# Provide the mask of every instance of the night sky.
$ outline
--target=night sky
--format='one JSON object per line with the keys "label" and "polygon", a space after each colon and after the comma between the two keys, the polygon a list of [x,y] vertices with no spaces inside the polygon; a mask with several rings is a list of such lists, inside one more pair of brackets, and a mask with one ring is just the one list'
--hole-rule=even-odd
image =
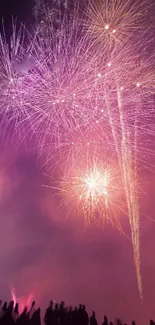
{"label": "night sky", "polygon": [[25,19],[28,19],[31,14],[32,10],[33,0],[29,0],[25,1],[21,0],[2,0],[0,3],[0,13],[1,17],[5,17],[5,20],[9,21],[9,20],[12,15],[17,17],[21,20],[25,21]]}
{"label": "night sky", "polygon": [[[59,198],[52,195],[52,190],[42,187],[49,180],[42,174],[45,170],[41,161],[37,159],[37,153],[29,150],[21,143],[17,148],[10,138],[6,140],[4,136],[0,144],[0,213],[1,217],[0,228],[0,280],[1,296],[2,300],[10,298],[10,287],[15,286],[18,297],[29,295],[31,291],[38,304],[44,307],[50,299],[57,301],[63,300],[70,305],[85,303],[89,312],[96,311],[97,319],[101,322],[105,313],[111,320],[118,317],[124,321],[138,320],[137,324],[144,325],[150,319],[155,317],[155,222],[150,218],[154,219],[155,203],[154,197],[155,189],[155,176],[153,172],[145,172],[143,183],[145,190],[141,197],[141,205],[143,212],[140,223],[141,245],[141,267],[144,292],[144,301],[142,305],[139,297],[131,241],[109,225],[102,230],[92,226],[86,230],[83,225],[83,221],[76,216],[70,216],[66,220],[67,211],[59,208]],[[32,4],[31,0],[19,1],[0,0],[0,12],[8,25],[12,14],[17,15],[21,20],[25,19],[29,20]],[[129,233],[127,216],[122,221],[126,233]]]}

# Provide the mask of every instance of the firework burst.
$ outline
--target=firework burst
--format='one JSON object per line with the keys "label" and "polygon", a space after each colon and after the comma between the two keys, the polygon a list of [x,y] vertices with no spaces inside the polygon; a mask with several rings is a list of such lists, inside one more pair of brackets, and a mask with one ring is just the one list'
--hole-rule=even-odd
{"label": "firework burst", "polygon": [[121,0],[91,0],[89,3],[86,16],[87,16],[88,21],[83,23],[87,28],[88,32],[92,37],[96,43],[104,45],[104,47],[112,48],[119,43],[126,41],[126,39],[130,38],[133,33],[140,29],[145,30],[144,24],[147,20],[148,10],[151,6],[151,2],[149,0],[148,2],[139,0],[134,1],[132,0],[123,1]]}
{"label": "firework burst", "polygon": [[26,118],[32,113],[32,104],[29,99],[33,96],[34,89],[30,79],[30,72],[33,68],[34,64],[32,60],[32,54],[31,50],[32,44],[30,39],[30,35],[24,26],[22,24],[18,29],[16,23],[14,20],[12,23],[12,34],[10,38],[5,35],[5,29],[0,36],[0,60],[1,82],[1,105],[0,103],[1,111],[1,117],[3,129],[8,131],[12,128],[17,131],[18,130],[22,135],[25,120],[29,121],[29,127],[26,129],[33,130],[33,124],[31,124],[31,119]]}
{"label": "firework burst", "polygon": [[[140,21],[145,21],[148,5],[144,6],[144,2],[138,1],[135,2],[131,1],[123,2],[117,1],[100,1],[90,3],[88,9],[88,31],[85,43],[87,47],[87,58],[84,54],[83,59],[85,75],[81,83],[79,79],[75,79],[75,72],[71,75],[72,85],[77,85],[77,92],[76,113],[80,114],[75,117],[76,124],[73,125],[71,116],[66,116],[66,108],[61,111],[61,119],[57,115],[58,125],[62,128],[56,130],[56,134],[63,134],[63,141],[65,133],[69,134],[70,145],[68,141],[67,146],[75,146],[74,133],[77,128],[80,129],[81,135],[90,134],[90,139],[84,143],[96,142],[98,148],[101,141],[103,148],[108,148],[110,157],[114,154],[115,158],[115,163],[118,164],[127,204],[129,221],[131,229],[131,236],[132,240],[139,292],[142,298],[142,286],[140,268],[139,227],[139,210],[137,188],[138,176],[138,162],[144,154],[145,139],[147,135],[152,135],[153,129],[149,127],[152,117],[152,108],[151,97],[154,92],[154,67],[152,63],[152,58],[145,57],[148,50],[148,31],[143,33],[143,37],[138,41],[133,32],[138,31],[138,36],[141,29]],[[102,222],[105,217],[105,195],[98,196],[97,189],[101,189],[99,185],[89,191],[88,183],[92,184],[96,184],[96,176],[94,172],[100,171],[100,178],[104,181],[105,174],[101,167],[96,167],[89,166],[88,170],[80,167],[75,169],[77,157],[70,149],[73,170],[77,170],[77,174],[68,178],[64,177],[63,184],[64,193],[70,193],[69,198],[74,200],[72,195],[76,193],[78,198],[81,198],[80,205],[90,218],[86,217],[86,221],[95,218],[96,213],[95,209],[99,206],[103,217]],[[82,77],[83,73],[80,63],[80,69],[78,69],[78,77]],[[104,165],[105,152],[102,149],[102,164]],[[61,109],[58,101],[57,111],[59,115]],[[86,96],[81,106],[81,99],[83,99],[83,91]],[[72,107],[67,101],[67,107]],[[81,194],[76,192],[81,188]],[[52,115],[52,124],[55,120]],[[62,144],[62,138],[60,137],[60,144]],[[84,123],[79,120],[79,115]],[[63,71],[62,65],[59,71]],[[83,106],[86,114],[82,111]],[[61,80],[61,76],[59,73],[59,80]],[[142,45],[139,43],[143,40]],[[78,57],[81,53],[79,50]]]}
{"label": "firework burst", "polygon": [[107,223],[111,223],[115,227],[122,231],[121,225],[118,217],[119,213],[125,214],[125,206],[123,206],[123,192],[120,175],[116,168],[110,167],[105,163],[97,161],[97,159],[92,160],[87,157],[82,162],[76,161],[75,165],[70,169],[66,170],[64,176],[57,179],[57,181],[53,181],[52,176],[51,179],[53,184],[48,187],[56,189],[61,197],[61,201],[63,206],[72,206],[71,212],[75,215],[75,211],[79,211],[78,212],[79,217],[83,216],[86,226],[90,225],[93,221],[97,226],[103,226]]}

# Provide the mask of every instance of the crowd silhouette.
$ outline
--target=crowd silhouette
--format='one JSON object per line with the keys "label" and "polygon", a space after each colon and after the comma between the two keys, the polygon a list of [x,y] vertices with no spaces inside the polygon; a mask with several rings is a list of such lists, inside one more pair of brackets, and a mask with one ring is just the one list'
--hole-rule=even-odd
{"label": "crowd silhouette", "polygon": [[[80,304],[79,307],[72,308],[72,306],[66,307],[63,301],[59,304],[54,304],[52,300],[45,312],[44,319],[44,325],[98,325],[95,315],[94,310],[90,318],[87,312],[85,306]],[[15,325],[13,324],[22,325],[41,325],[41,312],[40,308],[36,308],[35,301],[33,301],[30,310],[26,306],[22,312],[23,313],[19,313],[19,306],[17,302],[15,305],[13,301],[9,302],[9,303],[0,301],[0,325]],[[102,325],[128,325],[123,323],[117,318],[115,323],[110,322],[105,314]],[[150,320],[150,325],[155,325],[155,322],[152,320]],[[132,325],[136,325],[133,320]]]}

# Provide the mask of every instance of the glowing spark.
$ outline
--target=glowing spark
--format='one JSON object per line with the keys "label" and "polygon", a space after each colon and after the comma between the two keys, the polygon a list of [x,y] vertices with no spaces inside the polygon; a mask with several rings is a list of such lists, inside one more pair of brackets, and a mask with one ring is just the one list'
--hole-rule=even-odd
{"label": "glowing spark", "polygon": [[105,26],[105,30],[108,30],[109,29],[109,25],[107,23]]}

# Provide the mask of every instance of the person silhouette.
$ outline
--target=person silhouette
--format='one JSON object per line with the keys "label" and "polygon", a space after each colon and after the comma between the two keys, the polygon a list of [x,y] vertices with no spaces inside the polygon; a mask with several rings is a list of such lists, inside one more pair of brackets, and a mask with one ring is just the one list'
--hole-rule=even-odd
{"label": "person silhouette", "polygon": [[35,301],[33,301],[31,305],[31,307],[28,313],[28,318],[31,319],[33,315],[33,314],[35,311]]}
{"label": "person silhouette", "polygon": [[116,325],[122,325],[122,323],[120,319],[116,319]]}
{"label": "person silhouette", "polygon": [[53,311],[53,317],[52,320],[53,318],[53,323],[54,325],[58,325],[59,323],[59,307],[57,303],[55,305],[55,309]]}
{"label": "person silhouette", "polygon": [[29,319],[28,317],[27,306],[26,306],[21,314],[20,313],[18,320],[17,318],[17,323],[15,324],[20,325],[26,325],[28,323]]}
{"label": "person silhouette", "polygon": [[40,309],[41,308],[39,308],[35,310],[32,316],[31,320],[31,324],[34,325],[41,325]]}
{"label": "person silhouette", "polygon": [[73,311],[72,306],[70,306],[68,312],[68,324],[71,325],[72,325]]}
{"label": "person silhouette", "polygon": [[44,320],[45,324],[48,325],[52,324],[53,309],[53,301],[50,301],[49,307],[46,309]]}
{"label": "person silhouette", "polygon": [[60,325],[64,325],[65,324],[65,320],[66,316],[65,307],[64,308],[65,305],[63,300],[60,304],[59,309],[59,323]]}
{"label": "person silhouette", "polygon": [[14,305],[14,301],[10,301],[8,306],[7,311],[8,313],[12,313]]}
{"label": "person silhouette", "polygon": [[104,315],[104,320],[102,324],[103,325],[108,325],[108,319],[106,315]]}
{"label": "person silhouette", "polygon": [[87,311],[86,313],[86,309],[85,305],[82,306],[81,317],[81,325],[88,325],[89,323],[89,319]]}
{"label": "person silhouette", "polygon": [[0,318],[1,320],[4,316],[6,312],[7,308],[7,302],[4,302],[4,303],[1,309],[0,314]]}
{"label": "person silhouette", "polygon": [[4,303],[2,308],[5,312],[7,308],[7,302],[4,302]]}
{"label": "person silhouette", "polygon": [[98,325],[97,322],[95,315],[95,313],[93,310],[92,315],[90,318],[90,325]]}
{"label": "person silhouette", "polygon": [[83,315],[82,304],[79,304],[79,309],[78,307],[76,316],[77,320],[76,318],[77,324],[81,324],[82,323]]}
{"label": "person silhouette", "polygon": [[14,325],[14,320],[12,316],[14,304],[13,300],[12,302],[11,300],[7,308],[6,309],[4,314],[1,320],[1,324],[4,325]]}
{"label": "person silhouette", "polygon": [[72,313],[72,324],[75,325],[79,325],[78,318],[78,309],[79,308],[75,307]]}

